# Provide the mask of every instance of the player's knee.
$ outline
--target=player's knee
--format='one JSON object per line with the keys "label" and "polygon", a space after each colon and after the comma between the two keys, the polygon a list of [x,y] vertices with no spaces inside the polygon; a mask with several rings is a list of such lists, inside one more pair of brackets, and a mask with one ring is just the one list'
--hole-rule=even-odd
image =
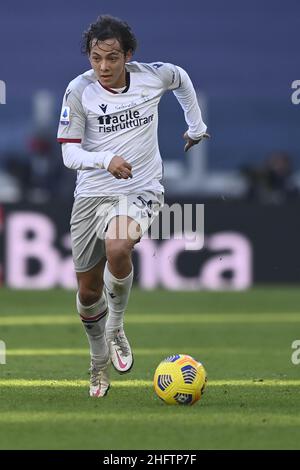
{"label": "player's knee", "polygon": [[117,263],[123,260],[123,259],[131,256],[132,247],[132,243],[130,241],[126,240],[113,240],[107,239],[106,242],[106,257],[109,263]]}
{"label": "player's knee", "polygon": [[79,290],[79,297],[80,303],[84,306],[89,306],[95,304],[99,299],[102,293],[97,290],[92,289],[84,287],[80,287]]}

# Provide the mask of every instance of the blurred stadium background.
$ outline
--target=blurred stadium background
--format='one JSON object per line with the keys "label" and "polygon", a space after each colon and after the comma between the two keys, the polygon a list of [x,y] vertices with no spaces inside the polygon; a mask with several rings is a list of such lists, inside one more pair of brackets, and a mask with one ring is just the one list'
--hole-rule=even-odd
{"label": "blurred stadium background", "polygon": [[[112,1],[108,3],[99,1],[45,2],[2,1],[0,15],[0,79],[6,86],[6,98],[0,106],[0,268],[1,272],[0,305],[0,338],[6,342],[8,350],[7,366],[1,369],[1,387],[7,394],[1,424],[6,432],[0,447],[50,448],[103,446],[109,448],[212,448],[291,448],[299,446],[299,419],[293,415],[296,404],[295,385],[298,371],[289,359],[299,320],[300,161],[299,132],[300,106],[292,103],[292,82],[299,79],[299,51],[300,5],[297,0],[230,1],[166,2],[154,0],[149,3]],[[63,387],[56,380],[80,380],[87,364],[86,342],[75,314],[74,293],[60,289],[76,289],[70,248],[69,223],[76,174],[63,167],[60,149],[55,139],[62,97],[68,82],[90,66],[80,51],[81,32],[103,12],[127,20],[137,35],[139,46],[134,59],[145,62],[160,61],[172,62],[185,68],[193,80],[212,139],[184,154],[182,134],[185,130],[183,115],[172,93],[164,96],[160,106],[160,146],[165,168],[166,202],[205,203],[205,247],[200,251],[187,251],[175,240],[151,241],[151,245],[141,243],[134,253],[135,285],[128,311],[128,325],[136,350],[136,367],[132,378],[150,382],[155,365],[168,353],[189,352],[204,360],[212,381],[211,389],[196,415],[176,413],[176,425],[169,411],[160,423],[161,408],[154,408],[149,393],[142,402],[139,385],[131,395],[120,384],[118,419],[122,419],[124,406],[133,420],[120,441],[112,441],[109,432],[100,445],[93,435],[89,442],[81,437],[91,429],[90,415],[98,405],[81,404],[82,384],[70,391],[71,402],[67,404]],[[108,402],[110,430],[112,437],[118,432],[113,420],[114,402]],[[143,404],[141,414],[150,433],[143,428],[136,414],[136,403]],[[253,390],[264,377],[272,380],[262,392]],[[19,426],[19,444],[15,444],[16,422]],[[80,432],[72,428],[75,421],[80,420]],[[165,425],[173,430],[165,441]],[[84,406],[84,413],[73,414],[74,410]],[[262,422],[269,425],[269,435],[262,428]],[[18,392],[11,398],[10,389],[16,386]],[[67,409],[66,421],[58,415]],[[49,392],[41,396],[39,387]],[[232,420],[227,410],[234,409]],[[230,379],[236,380],[230,391]],[[32,386],[25,381],[38,380]],[[96,419],[91,426],[97,432]],[[159,433],[154,419],[160,422]],[[281,380],[275,393],[276,380]],[[138,430],[143,439],[136,439]]]}
{"label": "blurred stadium background", "polygon": [[[185,127],[182,113],[171,92],[162,99],[159,131],[161,152],[164,160],[166,193],[170,201],[205,203],[207,246],[192,263],[188,253],[173,252],[179,258],[174,268],[180,284],[195,289],[207,288],[242,289],[257,283],[298,283],[300,275],[297,253],[299,229],[300,162],[299,157],[299,107],[291,102],[292,83],[297,77],[299,68],[297,40],[300,23],[298,2],[290,0],[286,9],[279,0],[262,2],[214,1],[206,4],[191,2],[182,14],[182,6],[175,3],[170,11],[169,3],[154,2],[142,8],[135,1],[128,7],[117,1],[108,5],[92,0],[84,10],[80,1],[62,3],[55,0],[43,6],[43,13],[34,0],[24,4],[12,0],[1,7],[0,49],[1,53],[0,79],[6,84],[6,104],[0,107],[0,152],[1,260],[2,282],[12,287],[48,288],[58,286],[74,286],[68,234],[68,225],[74,185],[75,173],[63,167],[59,146],[55,138],[61,100],[67,83],[81,72],[89,68],[87,60],[80,52],[80,40],[83,29],[103,11],[120,16],[131,24],[139,40],[139,47],[134,59],[144,61],[169,61],[186,68],[193,80],[212,139],[184,155],[182,137]],[[162,278],[145,287],[171,287],[165,274]],[[226,263],[218,256],[224,252],[237,255]],[[210,269],[206,262],[214,259],[221,261]],[[215,274],[206,275],[208,269]]]}

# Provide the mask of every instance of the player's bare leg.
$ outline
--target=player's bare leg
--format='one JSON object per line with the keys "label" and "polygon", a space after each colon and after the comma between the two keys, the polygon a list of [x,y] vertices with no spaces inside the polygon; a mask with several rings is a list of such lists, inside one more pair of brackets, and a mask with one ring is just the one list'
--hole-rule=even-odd
{"label": "player's bare leg", "polygon": [[128,302],[133,279],[133,270],[131,256],[134,245],[140,238],[140,226],[132,218],[125,216],[119,216],[112,219],[109,225],[106,236],[106,253],[107,261],[104,272],[104,281],[107,292],[107,299],[109,307],[109,314],[106,326],[106,335],[109,346],[111,361],[116,370],[120,373],[124,373],[129,372],[133,364],[133,357],[130,345],[125,335],[123,322],[125,310]]}
{"label": "player's bare leg", "polygon": [[95,267],[88,271],[83,273],[77,273],[78,288],[77,299],[77,309],[86,332],[90,347],[91,360],[90,369],[90,396],[97,397],[105,396],[109,388],[108,363],[109,365],[109,351],[105,335],[105,329],[107,310],[107,303],[105,294],[103,291],[103,273],[106,259],[102,259]]}

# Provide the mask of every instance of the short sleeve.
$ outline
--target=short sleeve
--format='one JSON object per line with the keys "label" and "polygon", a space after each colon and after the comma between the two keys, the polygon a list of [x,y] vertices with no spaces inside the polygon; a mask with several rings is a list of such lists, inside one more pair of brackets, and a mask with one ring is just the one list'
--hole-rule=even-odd
{"label": "short sleeve", "polygon": [[69,86],[66,91],[63,100],[60,117],[58,130],[57,137],[58,142],[63,143],[81,143],[84,136],[86,120],[86,116],[83,108],[81,99],[82,93],[79,89]]}

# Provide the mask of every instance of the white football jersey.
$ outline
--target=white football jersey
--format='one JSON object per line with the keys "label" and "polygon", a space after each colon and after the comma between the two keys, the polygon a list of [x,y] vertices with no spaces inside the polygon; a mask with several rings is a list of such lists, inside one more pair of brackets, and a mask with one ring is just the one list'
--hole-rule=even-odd
{"label": "white football jersey", "polygon": [[[135,62],[126,63],[126,87],[121,93],[102,87],[93,70],[87,71],[70,82],[64,96],[58,132],[58,141],[62,143],[80,143],[83,150],[90,152],[100,152],[104,155],[116,155],[121,156],[132,165],[133,179],[117,179],[104,168],[95,163],[92,167],[78,170],[75,196],[88,197],[111,195],[124,195],[135,192],[152,190],[163,192],[162,180],[162,163],[157,138],[158,116],[158,104],[165,90],[173,90],[184,111],[190,137],[196,139],[206,130],[197,101],[195,92],[187,73],[178,66],[161,62],[148,64]],[[81,161],[77,168],[85,168]]]}

